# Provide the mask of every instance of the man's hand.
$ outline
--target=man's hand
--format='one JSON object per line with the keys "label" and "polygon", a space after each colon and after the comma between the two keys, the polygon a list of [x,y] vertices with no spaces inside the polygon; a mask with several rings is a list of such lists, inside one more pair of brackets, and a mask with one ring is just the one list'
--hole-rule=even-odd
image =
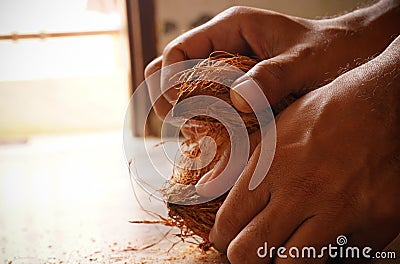
{"label": "man's hand", "polygon": [[[252,111],[243,97],[252,105],[262,108],[263,104],[258,104],[254,91],[257,87],[253,87],[245,80],[248,76],[252,77],[263,90],[273,107],[289,94],[299,96],[322,85],[335,78],[340,74],[382,51],[400,31],[397,22],[400,16],[399,11],[400,1],[383,0],[373,6],[350,13],[346,15],[331,19],[317,20],[310,20],[259,9],[244,7],[237,7],[231,8],[219,14],[215,18],[203,25],[187,32],[168,44],[162,55],[147,66],[145,73],[146,78],[163,67],[188,59],[205,59],[214,51],[224,51],[258,57],[261,61],[244,76],[236,81],[231,94],[231,99],[238,110],[245,112]],[[164,94],[154,102],[154,109],[159,116],[164,118],[172,106],[173,101],[177,98],[176,91],[167,87],[162,87],[161,83],[149,84],[150,94]]]}
{"label": "man's hand", "polygon": [[[231,263],[263,263],[271,261],[269,257],[262,259],[257,256],[257,249],[267,242],[269,248],[284,246],[288,249],[292,247],[314,246],[318,249],[329,244],[335,244],[335,240],[338,235],[346,235],[349,239],[348,245],[369,246],[376,250],[381,249],[400,233],[400,201],[398,197],[400,186],[400,39],[399,36],[383,53],[371,61],[341,76],[331,83],[302,97],[280,114],[277,120],[277,145],[275,157],[268,175],[257,189],[249,191],[248,186],[259,152],[257,147],[243,174],[231,191],[217,214],[216,221],[210,235],[211,242],[221,251],[227,251],[228,257]],[[294,259],[282,259],[276,258],[274,263],[293,263]],[[329,255],[322,259],[312,259],[313,263],[324,263]]]}

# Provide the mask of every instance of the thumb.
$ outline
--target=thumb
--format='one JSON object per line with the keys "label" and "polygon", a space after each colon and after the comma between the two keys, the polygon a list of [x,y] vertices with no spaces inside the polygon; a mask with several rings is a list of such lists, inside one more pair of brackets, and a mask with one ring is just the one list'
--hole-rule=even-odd
{"label": "thumb", "polygon": [[238,78],[233,84],[230,92],[230,96],[233,104],[239,111],[247,113],[262,110],[270,106],[272,107],[276,105],[284,98],[292,92],[296,92],[301,85],[297,76],[301,75],[301,67],[297,67],[296,71],[294,71],[295,66],[295,62],[292,57],[286,55],[283,55],[259,62],[244,75]]}

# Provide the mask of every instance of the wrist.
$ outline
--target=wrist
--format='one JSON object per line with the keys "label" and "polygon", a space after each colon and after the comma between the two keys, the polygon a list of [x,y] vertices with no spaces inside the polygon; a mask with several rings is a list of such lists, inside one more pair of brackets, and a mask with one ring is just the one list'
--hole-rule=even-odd
{"label": "wrist", "polygon": [[327,24],[333,24],[341,29],[346,31],[346,35],[350,38],[351,42],[348,44],[348,48],[356,55],[358,55],[358,59],[365,60],[377,55],[383,51],[400,33],[400,27],[398,27],[398,21],[400,21],[400,1],[392,0],[382,0],[370,6],[359,9],[342,16],[331,19]]}
{"label": "wrist", "polygon": [[[400,147],[400,139],[398,136],[400,129],[400,35],[377,57],[366,63],[341,76],[327,86],[327,93],[333,96],[333,101],[337,104],[335,109],[346,106],[349,113],[355,114],[353,123],[362,122],[356,126],[360,130],[365,129],[364,134],[374,142],[391,142],[382,151],[391,149],[399,155]],[[379,139],[372,140],[372,139],[380,136]]]}
{"label": "wrist", "polygon": [[316,80],[317,84],[321,85],[326,84],[345,72],[354,68],[366,62],[382,52],[400,32],[400,27],[397,26],[397,21],[400,21],[400,1],[384,0],[366,8],[359,9],[353,12],[334,18],[312,21],[310,24],[314,29],[315,34],[310,37],[314,43],[319,43],[318,46],[320,57],[316,59],[318,66],[316,70],[321,79]]}

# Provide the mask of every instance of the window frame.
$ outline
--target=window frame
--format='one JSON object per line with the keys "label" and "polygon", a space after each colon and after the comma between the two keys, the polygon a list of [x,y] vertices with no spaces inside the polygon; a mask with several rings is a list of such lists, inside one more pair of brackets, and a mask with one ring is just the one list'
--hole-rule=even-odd
{"label": "window frame", "polygon": [[[155,5],[154,0],[126,0],[127,22],[131,66],[130,87],[129,95],[131,96],[139,85],[144,81],[144,70],[146,65],[157,56],[155,18]],[[151,103],[148,94],[142,92],[139,96],[141,97],[134,101],[131,109],[133,118],[131,126],[133,132],[133,136],[146,136],[143,128],[134,124],[147,124],[145,115],[144,114],[150,105]],[[146,135],[153,135],[158,134],[154,131],[151,131],[151,127],[146,127]]]}

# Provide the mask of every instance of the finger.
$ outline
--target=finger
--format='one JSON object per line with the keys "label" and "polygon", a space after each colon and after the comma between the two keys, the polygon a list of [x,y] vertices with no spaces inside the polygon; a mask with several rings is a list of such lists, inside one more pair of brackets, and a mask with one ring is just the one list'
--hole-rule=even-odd
{"label": "finger", "polygon": [[[286,97],[291,93],[297,94],[304,85],[306,76],[304,68],[307,68],[301,63],[304,63],[302,58],[292,55],[282,54],[273,58],[259,62],[243,76],[237,79],[234,83],[230,93],[231,99],[235,107],[240,111],[248,113],[249,112],[258,111],[269,107],[268,102],[273,107]],[[264,98],[267,97],[268,103]]]}
{"label": "finger", "polygon": [[172,108],[172,104],[170,104],[162,94],[161,89],[161,85],[160,81],[162,61],[162,57],[161,56],[149,63],[145,70],[145,80],[148,90],[150,99],[153,107],[158,117],[165,120],[165,118]]}
{"label": "finger", "polygon": [[231,263],[268,263],[273,259],[275,252],[269,252],[263,248],[265,247],[270,248],[277,248],[284,244],[284,243],[302,222],[305,216],[303,211],[297,209],[297,202],[293,198],[290,203],[283,197],[275,197],[272,194],[271,200],[267,207],[255,217],[250,222],[229,244],[227,252],[227,256]]}
{"label": "finger", "polygon": [[175,39],[166,46],[163,52],[163,58],[162,63],[163,67],[185,60],[190,59],[196,59],[207,58],[214,49],[212,40],[210,37],[210,32],[207,31],[207,29],[201,26],[191,30],[183,34]]}
{"label": "finger", "polygon": [[[226,251],[228,245],[239,232],[269,203],[269,195],[268,186],[262,186],[265,188],[258,188],[252,191],[247,188],[257,163],[260,150],[260,145],[258,145],[241,175],[234,186],[232,188],[224,202],[217,213],[215,223],[210,233],[210,241],[213,243],[214,247],[221,251]],[[246,206],[240,208],[240,210],[237,210],[237,204],[243,203],[243,201],[247,201]]]}
{"label": "finger", "polygon": [[233,14],[238,11],[234,8],[222,12],[206,23],[183,34],[168,44],[163,52],[163,67],[170,65],[183,60],[192,59],[200,59],[209,57],[210,53],[220,50],[233,53],[246,54],[249,52],[249,45],[243,38],[240,26],[240,21]]}
{"label": "finger", "polygon": [[200,28],[196,28],[180,36],[166,46],[163,52],[163,56],[162,65],[163,69],[162,76],[162,90],[165,94],[166,98],[171,102],[177,100],[178,96],[178,92],[168,88],[174,85],[171,80],[177,73],[181,72],[187,68],[184,64],[175,64],[183,61],[193,59],[203,59],[208,57],[213,50],[213,45],[211,40],[206,32],[199,29]]}
{"label": "finger", "polygon": [[[198,194],[205,197],[211,197],[217,193],[223,193],[222,190],[224,190],[226,182],[215,182],[215,184],[212,184],[212,181],[222,174],[226,168],[230,159],[234,159],[231,161],[236,164],[238,157],[234,157],[230,152],[230,148],[228,148],[221,157],[220,159],[213,169],[204,175],[197,183],[195,187]],[[261,139],[260,131],[256,131],[249,136],[250,147],[249,152],[250,157],[253,154],[254,150],[259,143]],[[230,172],[229,170],[229,177],[237,179],[242,172],[238,171]]]}
{"label": "finger", "polygon": [[145,69],[144,73],[144,77],[147,78],[151,75],[155,73],[156,72],[161,69],[162,65],[162,56],[159,56],[148,64]]}
{"label": "finger", "polygon": [[[230,15],[233,11],[228,10],[223,12],[208,22],[183,34],[168,44],[163,51],[162,68],[187,60],[208,58],[213,51],[223,51],[232,53],[247,54],[249,53],[249,47],[245,40],[241,37],[240,28],[237,19],[233,19]],[[173,71],[163,73],[162,81],[163,87],[167,87],[162,91],[167,90],[171,83],[170,80],[177,72],[175,68]],[[177,94],[172,92],[166,94],[166,98],[171,101],[177,99]],[[189,68],[189,66],[183,66],[183,70]]]}
{"label": "finger", "polygon": [[158,117],[162,120],[166,119],[167,115],[170,115],[171,112],[169,111],[172,109],[172,105],[162,96],[161,96],[153,103],[153,107],[155,112]]}
{"label": "finger", "polygon": [[[329,249],[330,250],[332,254],[340,254],[336,242],[338,236],[345,234],[346,227],[337,224],[339,222],[331,221],[326,217],[318,215],[308,219],[297,229],[284,246],[286,250],[285,254],[277,255],[274,262],[278,264],[301,263],[326,263],[326,262],[330,255]],[[331,250],[328,248],[331,244]]]}

